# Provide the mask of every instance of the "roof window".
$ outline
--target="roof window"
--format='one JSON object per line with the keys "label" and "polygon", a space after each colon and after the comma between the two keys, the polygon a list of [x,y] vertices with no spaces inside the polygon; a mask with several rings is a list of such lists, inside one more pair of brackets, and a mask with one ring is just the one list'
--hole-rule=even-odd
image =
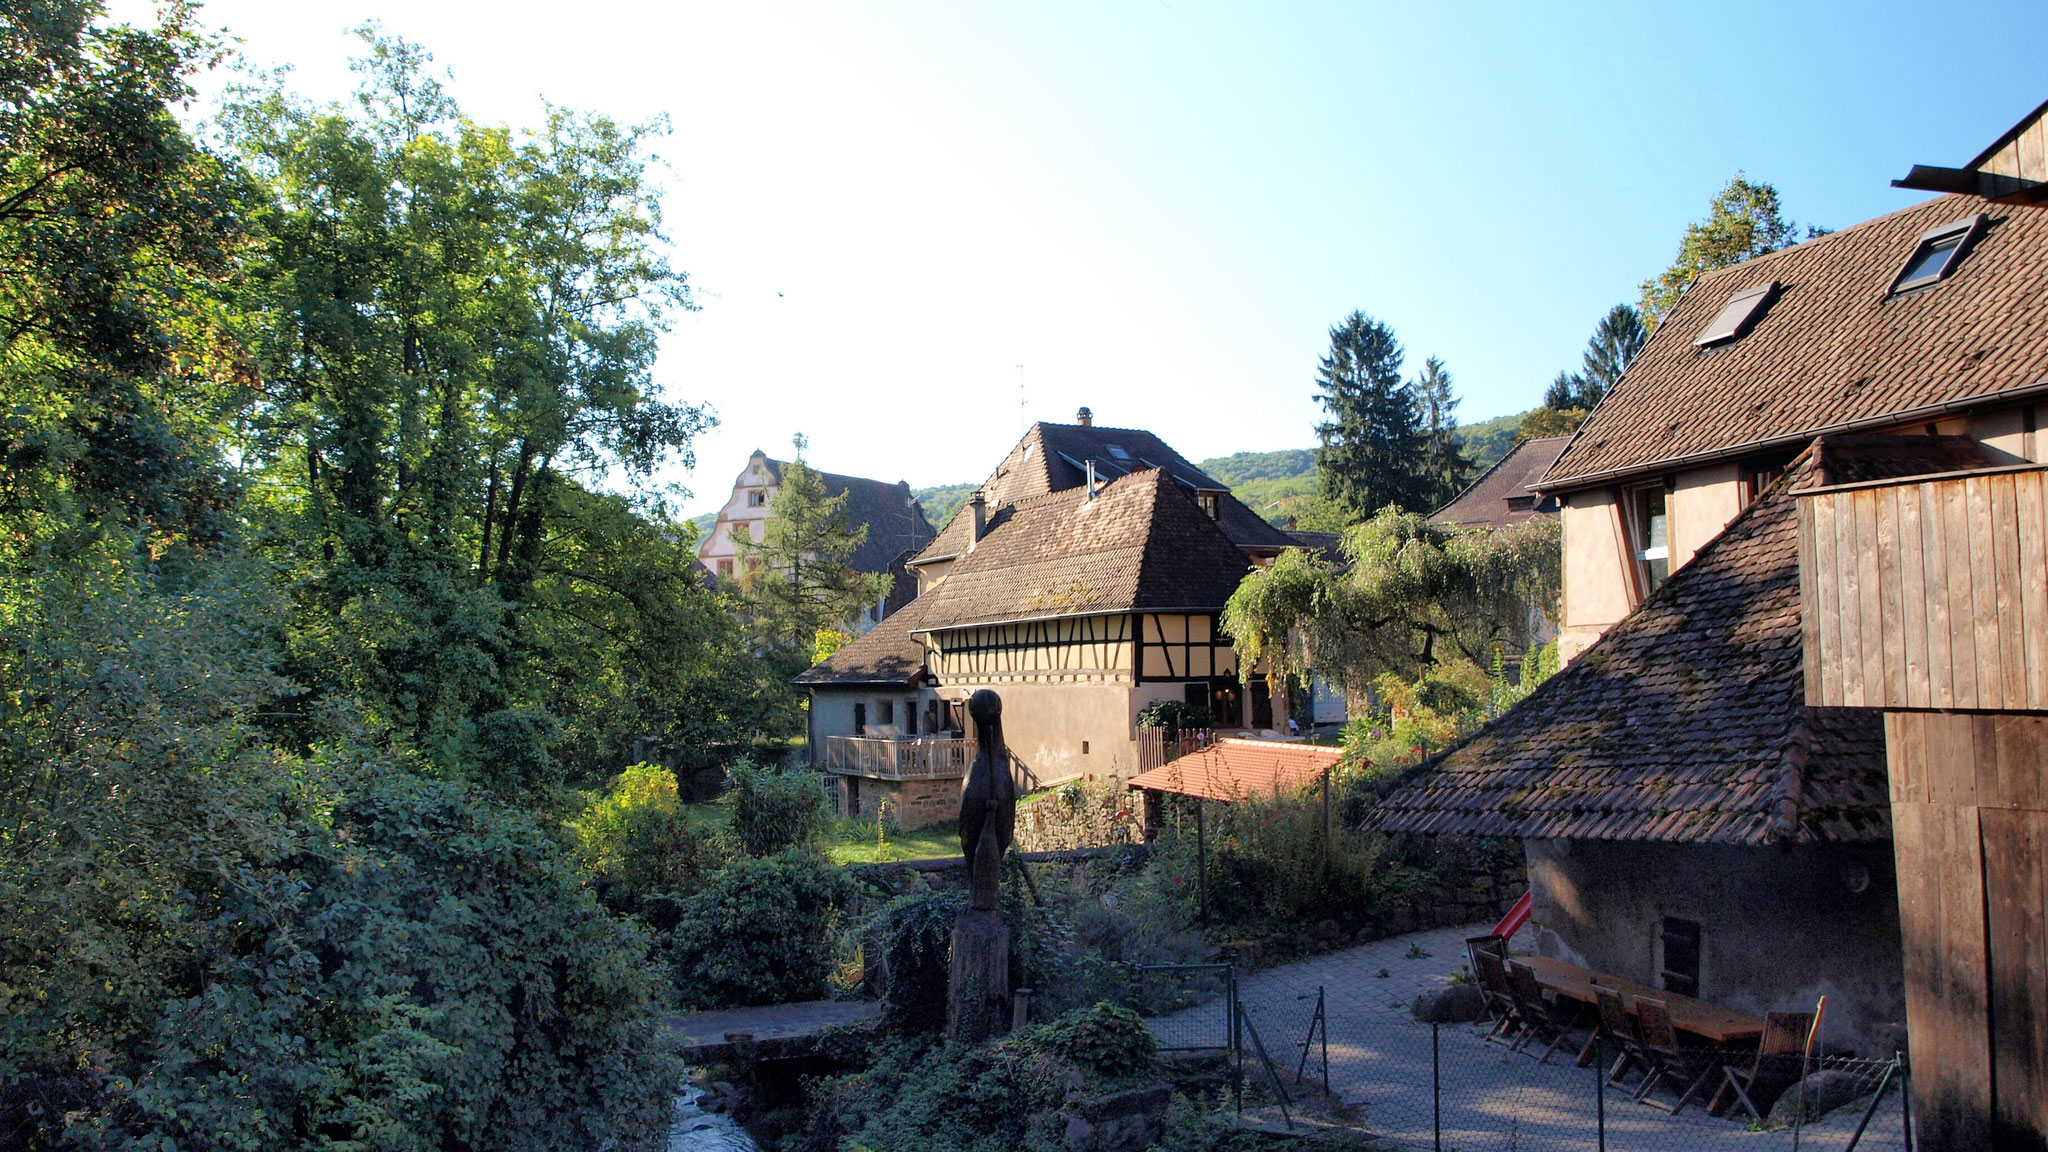
{"label": "roof window", "polygon": [[1132,458],[1124,447],[1119,444],[1110,443],[1103,445],[1109,454],[1118,461],[1128,461]]}
{"label": "roof window", "polygon": [[1779,288],[1779,282],[1774,280],[1736,293],[1730,298],[1720,311],[1695,339],[1695,346],[1704,347],[1734,340],[1745,333],[1760,316]]}
{"label": "roof window", "polygon": [[1923,233],[1906,263],[1892,284],[1889,294],[1894,295],[1937,283],[1952,271],[1964,250],[1980,235],[1988,219],[1985,214],[1979,213],[1968,218],[1935,228]]}

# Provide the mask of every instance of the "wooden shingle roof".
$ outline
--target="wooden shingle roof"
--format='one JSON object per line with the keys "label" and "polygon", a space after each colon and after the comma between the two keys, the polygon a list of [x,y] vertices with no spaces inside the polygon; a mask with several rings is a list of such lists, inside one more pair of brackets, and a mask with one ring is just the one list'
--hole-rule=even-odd
{"label": "wooden shingle roof", "polygon": [[1523,837],[1745,844],[1889,839],[1890,829],[1881,720],[1876,712],[1805,707],[1795,489],[1813,484],[1817,451],[1811,451],[1635,611],[1520,704],[1463,743],[1413,771],[1382,799],[1373,825],[1383,830]]}
{"label": "wooden shingle roof", "polygon": [[913,603],[919,618],[912,631],[1059,616],[1152,610],[1219,610],[1251,566],[1246,557],[1179,487],[1158,469],[1143,469],[1111,482],[1091,500],[1078,488],[1008,503],[991,516],[985,534],[972,550],[964,549],[943,580]]}
{"label": "wooden shingle roof", "polygon": [[[1724,455],[1798,447],[1822,432],[1874,431],[1912,421],[1932,421],[1958,406],[2006,401],[2048,389],[2048,276],[2048,206],[1995,203],[1973,195],[1949,195],[1699,277],[1686,292],[1621,380],[1576,434],[1539,486],[1551,493]],[[1982,213],[1989,225],[1942,282],[1892,297],[1887,291],[1926,231]],[[1783,287],[1746,334],[1713,347],[1695,347],[1694,339],[1733,294],[1775,280]]]}

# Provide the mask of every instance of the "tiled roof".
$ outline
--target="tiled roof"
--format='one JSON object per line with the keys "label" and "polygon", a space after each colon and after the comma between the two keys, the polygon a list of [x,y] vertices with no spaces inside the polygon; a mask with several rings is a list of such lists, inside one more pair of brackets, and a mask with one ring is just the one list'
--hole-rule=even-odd
{"label": "tiled roof", "polygon": [[[1226,485],[1207,475],[1152,433],[1143,430],[1040,423],[1033,424],[982,486],[993,509],[1046,494],[1084,488],[1086,481],[1086,460],[1095,459],[1099,481],[1106,482],[1134,472],[1156,467],[1168,475],[1183,492],[1191,493],[1196,488],[1210,488],[1221,492],[1219,523],[1231,542],[1256,552],[1274,552],[1299,543],[1269,524],[1233,496]],[[965,546],[971,514],[964,504],[924,554],[930,557],[957,555]]]}
{"label": "tiled roof", "polygon": [[1556,499],[1538,496],[1530,487],[1553,465],[1571,437],[1557,436],[1522,440],[1456,498],[1429,517],[1438,524],[1478,527],[1499,527],[1521,522],[1541,514],[1556,514]]}
{"label": "tiled roof", "polygon": [[[1624,376],[1570,442],[1541,485],[1549,492],[1682,461],[1805,439],[1821,431],[1877,430],[1891,419],[1934,420],[1942,408],[2048,382],[2048,207],[1995,203],[1970,195],[1950,195],[1700,277],[1674,308]],[[1926,230],[1987,212],[1989,225],[1945,281],[1888,299],[1887,290]],[[1698,349],[1692,341],[1734,293],[1775,279],[1784,287],[1747,334],[1719,346]]]}
{"label": "tiled roof", "polygon": [[1795,488],[1813,484],[1814,454],[1808,453],[1640,607],[1517,706],[1462,744],[1425,764],[1382,799],[1374,825],[1385,830],[1526,837],[1740,843],[1883,840],[1890,835],[1882,724],[1877,711],[1807,708],[1804,697]]}
{"label": "tiled roof", "polygon": [[1238,739],[1225,739],[1128,780],[1130,787],[1227,802],[1294,792],[1318,781],[1324,771],[1335,766],[1343,755],[1343,749],[1287,742]]}
{"label": "tiled roof", "polygon": [[919,614],[919,602],[913,601],[908,607],[887,617],[872,629],[839,648],[831,657],[794,678],[794,683],[800,686],[887,684],[894,685],[911,685],[924,669],[925,654],[923,646],[912,637],[911,630]]}
{"label": "tiled roof", "polygon": [[943,580],[918,599],[919,630],[1063,615],[1085,615],[1134,610],[1219,609],[1249,569],[1247,558],[1181,488],[1157,470],[1147,468],[1111,482],[1091,502],[1081,489],[1061,491],[1008,503],[991,515],[985,535],[971,551],[963,550]]}
{"label": "tiled roof", "polygon": [[[900,481],[894,483],[825,472],[817,472],[830,497],[848,493],[847,512],[850,525],[868,525],[868,536],[851,559],[853,569],[867,573],[884,573],[923,550],[936,535],[921,507],[914,504],[908,482]],[[786,462],[772,459],[763,460],[775,484],[780,485]]]}

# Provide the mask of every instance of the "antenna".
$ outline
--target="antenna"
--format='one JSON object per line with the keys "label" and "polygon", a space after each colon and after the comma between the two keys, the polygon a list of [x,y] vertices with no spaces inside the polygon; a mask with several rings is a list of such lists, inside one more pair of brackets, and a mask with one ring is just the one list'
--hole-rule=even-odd
{"label": "antenna", "polygon": [[1017,372],[1017,378],[1019,394],[1020,418],[1020,431],[1028,430],[1029,424],[1027,411],[1028,405],[1025,389],[1024,365],[1020,363],[1015,365]]}

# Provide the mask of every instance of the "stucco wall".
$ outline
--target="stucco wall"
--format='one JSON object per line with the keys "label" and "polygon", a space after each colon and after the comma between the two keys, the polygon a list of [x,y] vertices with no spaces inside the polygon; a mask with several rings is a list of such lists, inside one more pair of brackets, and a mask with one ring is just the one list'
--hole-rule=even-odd
{"label": "stucco wall", "polygon": [[1679,474],[1667,504],[1668,516],[1669,568],[1674,574],[1743,510],[1741,474],[1736,463],[1728,462]]}
{"label": "stucco wall", "polygon": [[993,685],[1003,700],[1003,736],[1020,771],[1020,785],[1028,790],[1076,779],[1121,780],[1137,773],[1131,684],[1112,682],[1057,682]]}
{"label": "stucco wall", "polygon": [[1559,642],[1560,658],[1568,662],[1628,613],[1632,605],[1626,569],[1622,566],[1627,555],[1613,493],[1604,491],[1574,492],[1561,510],[1563,525],[1563,618]]}
{"label": "stucco wall", "polygon": [[[1661,921],[1666,916],[1696,921],[1703,927],[1699,998],[1750,1012],[1811,1011],[1819,995],[1829,997],[1820,1048],[1878,1057],[1905,1048],[1903,972],[1896,880],[1890,843],[1779,848],[1594,841],[1526,841],[1534,906],[1531,926],[1541,953],[1657,987]],[[1867,877],[1862,891],[1853,891],[1851,881]]]}

